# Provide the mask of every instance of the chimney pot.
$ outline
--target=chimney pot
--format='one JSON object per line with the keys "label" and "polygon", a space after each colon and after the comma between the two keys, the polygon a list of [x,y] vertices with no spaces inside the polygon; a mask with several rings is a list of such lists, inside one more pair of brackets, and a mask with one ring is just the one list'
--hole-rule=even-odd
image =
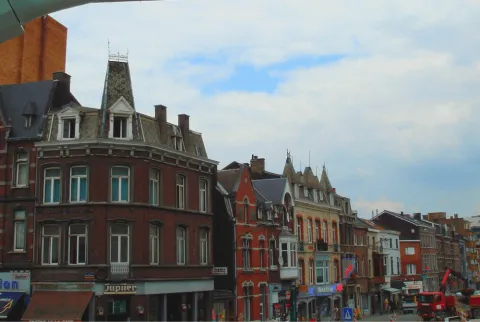
{"label": "chimney pot", "polygon": [[68,74],[64,72],[60,71],[53,73],[53,80],[56,80],[70,92],[70,88],[71,76]]}
{"label": "chimney pot", "polygon": [[404,215],[404,213],[405,212],[401,211],[401,215]]}

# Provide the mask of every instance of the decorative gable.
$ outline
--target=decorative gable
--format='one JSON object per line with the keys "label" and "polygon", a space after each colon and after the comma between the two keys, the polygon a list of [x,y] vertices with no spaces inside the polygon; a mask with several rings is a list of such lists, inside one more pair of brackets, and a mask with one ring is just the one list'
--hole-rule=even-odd
{"label": "decorative gable", "polygon": [[58,127],[57,140],[68,140],[79,139],[80,133],[79,129],[80,127],[80,114],[78,109],[74,107],[69,107],[57,113],[58,123]]}
{"label": "decorative gable", "polygon": [[133,108],[123,96],[122,95],[109,109],[110,113],[113,114],[117,114],[130,115],[134,114],[135,110]]}
{"label": "decorative gable", "polygon": [[109,119],[109,138],[129,140],[133,139],[133,125],[133,115],[135,111],[134,109],[122,95],[109,109],[110,114]]}

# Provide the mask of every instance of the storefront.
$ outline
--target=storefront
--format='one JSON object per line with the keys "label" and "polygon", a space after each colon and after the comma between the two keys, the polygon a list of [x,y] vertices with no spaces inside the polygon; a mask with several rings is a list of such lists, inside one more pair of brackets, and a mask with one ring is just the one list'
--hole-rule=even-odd
{"label": "storefront", "polygon": [[415,295],[423,291],[423,282],[421,281],[404,281],[405,287],[402,289],[405,295]]}
{"label": "storefront", "polygon": [[188,321],[211,320],[213,305],[213,280],[183,280],[181,281],[154,281],[150,282],[140,281],[134,281],[125,283],[103,282],[65,283],[32,283],[33,289],[31,303],[21,320],[60,320],[83,321],[115,321],[124,320],[139,321],[143,320],[156,321]]}
{"label": "storefront", "polygon": [[236,298],[234,293],[230,291],[224,290],[214,290],[214,301],[212,315],[212,321],[231,321],[235,319],[235,304]]}
{"label": "storefront", "polygon": [[334,312],[334,308],[337,307],[341,312],[343,307],[342,299],[343,285],[339,283],[322,285],[315,287],[315,291],[317,311],[317,316],[320,315],[320,321],[330,320]]}
{"label": "storefront", "polygon": [[21,318],[30,300],[30,271],[11,271],[7,272],[0,272],[0,319],[8,321],[19,321]]}
{"label": "storefront", "polygon": [[316,303],[315,288],[317,287],[311,286],[301,285],[298,287],[297,304],[297,317],[301,322],[304,318],[307,322],[311,317],[316,315]]}

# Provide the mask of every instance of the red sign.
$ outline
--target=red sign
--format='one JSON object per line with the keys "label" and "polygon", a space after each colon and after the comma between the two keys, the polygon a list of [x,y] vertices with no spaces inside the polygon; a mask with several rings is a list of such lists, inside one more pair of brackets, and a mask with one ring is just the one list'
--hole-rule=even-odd
{"label": "red sign", "polygon": [[353,270],[354,267],[353,264],[350,264],[346,269],[344,273],[344,278],[349,278],[350,274]]}

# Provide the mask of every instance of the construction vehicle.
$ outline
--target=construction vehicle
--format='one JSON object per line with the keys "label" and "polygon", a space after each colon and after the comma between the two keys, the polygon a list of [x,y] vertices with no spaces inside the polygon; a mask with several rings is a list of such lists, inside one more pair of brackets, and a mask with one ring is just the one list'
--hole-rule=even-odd
{"label": "construction vehicle", "polygon": [[465,296],[464,301],[459,301],[455,294],[446,294],[447,290],[447,283],[450,278],[456,278],[465,281],[467,280],[459,273],[447,267],[446,271],[440,285],[440,290],[437,292],[421,292],[417,298],[417,313],[424,321],[437,320],[443,321],[445,318],[459,316],[459,311],[466,312],[470,318],[480,318],[480,295]]}

